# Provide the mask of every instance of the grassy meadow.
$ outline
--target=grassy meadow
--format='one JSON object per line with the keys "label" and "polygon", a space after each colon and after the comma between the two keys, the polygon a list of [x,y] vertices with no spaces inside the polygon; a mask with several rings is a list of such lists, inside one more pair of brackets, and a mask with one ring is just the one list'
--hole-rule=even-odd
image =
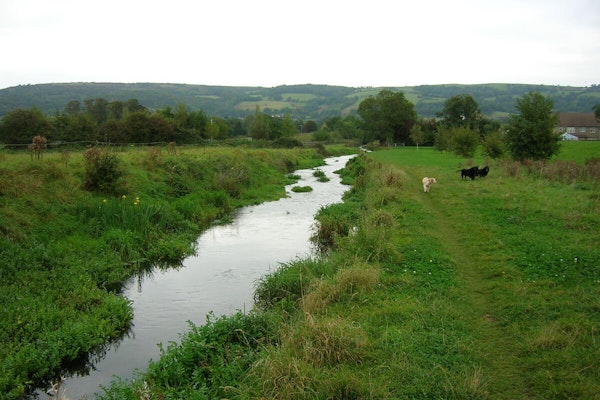
{"label": "grassy meadow", "polygon": [[[291,183],[286,175],[293,170],[321,165],[325,156],[314,149],[279,150],[242,148],[168,148],[152,147],[148,148],[114,148],[107,151],[104,164],[94,171],[95,180],[120,178],[109,185],[98,185],[108,191],[102,192],[83,190],[90,181],[83,151],[50,151],[40,160],[31,158],[25,151],[15,152],[4,150],[0,153],[0,299],[3,308],[0,323],[0,398],[16,399],[33,386],[46,384],[74,364],[87,364],[90,350],[101,354],[107,345],[128,332],[132,311],[128,300],[118,294],[126,279],[149,268],[176,266],[187,256],[194,253],[193,244],[201,230],[217,219],[226,219],[235,208],[285,196],[284,184]],[[103,152],[91,153],[99,160]]]}
{"label": "grassy meadow", "polygon": [[[319,212],[314,241],[323,252],[322,256],[290,261],[256,285],[256,310],[231,317],[211,318],[206,325],[191,328],[178,344],[170,344],[158,361],[150,363],[148,371],[130,382],[118,381],[104,391],[103,399],[177,398],[284,399],[598,399],[600,391],[600,249],[598,245],[600,221],[600,186],[597,163],[586,161],[600,155],[598,143],[565,143],[559,159],[547,164],[463,159],[427,148],[400,148],[373,152],[356,157],[343,172],[343,179],[352,185],[342,203],[325,207]],[[473,165],[490,165],[488,177],[461,181],[459,169]],[[425,176],[437,178],[429,193],[423,193],[420,179]],[[565,175],[555,165],[576,171]]]}

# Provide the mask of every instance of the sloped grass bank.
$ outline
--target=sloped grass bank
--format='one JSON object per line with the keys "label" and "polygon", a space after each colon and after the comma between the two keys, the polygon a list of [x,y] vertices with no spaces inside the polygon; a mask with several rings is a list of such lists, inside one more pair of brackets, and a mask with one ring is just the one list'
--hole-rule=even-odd
{"label": "sloped grass bank", "polygon": [[[133,382],[118,382],[106,391],[105,399],[161,398],[390,399],[394,398],[433,399],[597,398],[600,388],[600,348],[599,335],[600,255],[597,244],[600,215],[599,186],[581,181],[567,184],[523,173],[516,176],[499,164],[490,162],[491,173],[484,179],[461,181],[458,169],[474,162],[426,149],[407,148],[372,153],[353,160],[344,179],[355,183],[341,204],[325,207],[318,216],[320,226],[314,237],[327,256],[292,261],[263,279],[256,288],[256,310],[233,319],[248,319],[267,329],[259,334],[245,323],[222,328],[229,319],[209,321],[205,328],[211,341],[219,330],[225,340],[212,343],[194,329],[164,354],[164,360],[185,360],[205,353],[197,349],[224,347],[227,356],[216,360],[207,357],[196,358],[192,368],[184,374],[175,373],[178,363],[157,362],[163,369],[152,368]],[[231,333],[245,336],[245,351],[228,351]],[[429,193],[422,193],[421,177],[434,176],[438,180]],[[164,375],[175,374],[177,379],[164,383]],[[228,369],[232,355],[237,361]]]}
{"label": "sloped grass bank", "polygon": [[232,148],[185,148],[167,153],[157,147],[144,149],[110,149],[119,160],[124,176],[118,183],[119,193],[93,193],[83,190],[85,174],[82,152],[45,154],[43,160],[33,160],[26,154],[0,153],[0,302],[3,308],[0,323],[0,398],[17,398],[32,386],[43,385],[76,364],[90,367],[94,357],[90,351],[101,354],[105,345],[127,333],[132,316],[130,303],[118,293],[126,279],[149,268],[177,267],[184,258],[194,252],[193,243],[200,232],[215,220],[225,218],[235,209],[241,206],[279,198],[285,195],[286,174],[298,168],[310,168],[323,164],[323,155],[313,149],[279,150]]}

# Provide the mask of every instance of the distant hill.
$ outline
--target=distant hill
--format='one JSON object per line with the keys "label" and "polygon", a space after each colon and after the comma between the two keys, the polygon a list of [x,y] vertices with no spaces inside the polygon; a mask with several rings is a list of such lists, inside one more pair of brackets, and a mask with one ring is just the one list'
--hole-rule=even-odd
{"label": "distant hill", "polygon": [[402,91],[415,106],[420,117],[432,117],[443,109],[444,102],[450,97],[460,94],[470,94],[477,102],[485,115],[492,118],[501,119],[515,112],[516,99],[531,91],[537,91],[554,98],[556,111],[567,112],[590,112],[595,104],[600,103],[600,86],[578,87],[516,84],[442,85],[430,85],[385,88],[365,87],[359,88],[322,85],[285,85],[271,88],[255,87],[236,87],[159,83],[53,83],[49,84],[23,85],[0,90],[0,117],[17,108],[30,108],[34,106],[48,114],[62,111],[69,101],[78,100],[82,103],[87,99],[103,98],[109,101],[136,99],[151,110],[184,103],[190,110],[202,110],[211,115],[223,117],[241,117],[254,112],[258,105],[263,112],[274,114],[289,114],[294,118],[319,121],[331,116],[342,116],[355,111],[361,101],[368,96],[375,96],[383,89]]}

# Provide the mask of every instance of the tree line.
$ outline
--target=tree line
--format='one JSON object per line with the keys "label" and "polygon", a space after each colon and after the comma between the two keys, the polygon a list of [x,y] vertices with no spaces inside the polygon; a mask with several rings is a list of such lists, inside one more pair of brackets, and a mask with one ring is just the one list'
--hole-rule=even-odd
{"label": "tree line", "polygon": [[164,143],[195,144],[207,140],[221,140],[233,137],[244,136],[262,140],[291,139],[296,133],[312,133],[314,140],[350,139],[360,144],[434,146],[441,151],[451,151],[465,157],[472,157],[481,144],[485,155],[496,159],[508,152],[516,159],[548,159],[558,151],[560,138],[554,131],[557,119],[552,98],[537,92],[531,92],[518,99],[515,107],[519,113],[510,117],[507,124],[485,117],[475,99],[469,94],[455,95],[446,100],[442,110],[436,113],[436,118],[419,118],[414,105],[402,92],[384,89],[360,102],[355,115],[328,117],[318,125],[315,121],[293,120],[288,113],[282,116],[265,113],[257,106],[255,112],[240,118],[210,116],[202,110],[190,111],[183,102],[174,107],[168,106],[151,111],[134,99],[126,101],[110,101],[100,98],[86,100],[82,103],[76,100],[70,101],[61,112],[49,117],[35,108],[13,110],[4,117],[0,124],[0,141],[7,146],[31,145],[33,137],[44,137],[50,145],[75,142],[117,144],[137,143],[141,144]]}
{"label": "tree line", "polygon": [[453,96],[446,100],[442,111],[438,112],[435,119],[419,119],[413,104],[402,93],[383,89],[377,96],[367,98],[359,104],[357,112],[361,119],[361,125],[367,140],[374,140],[382,144],[396,143],[418,145],[432,145],[440,151],[451,151],[466,158],[474,157],[478,146],[483,146],[483,154],[492,158],[499,158],[508,153],[513,159],[520,160],[530,159],[537,160],[548,159],[559,152],[561,136],[555,130],[559,115],[553,111],[554,105],[553,99],[538,92],[531,92],[517,99],[515,107],[518,112],[510,115],[508,122],[503,125],[499,122],[485,117],[473,97],[467,94]]}
{"label": "tree line", "polygon": [[239,136],[247,136],[258,139],[274,140],[283,137],[288,137],[300,131],[311,132],[317,128],[314,121],[292,120],[288,114],[281,116],[268,115],[257,108],[256,112],[243,118],[232,117],[224,118],[209,115],[203,111],[191,111],[182,102],[174,107],[167,106],[153,111],[144,106],[136,99],[125,101],[108,101],[102,98],[86,100],[82,103],[76,100],[70,101],[61,111],[49,116],[34,107],[27,109],[18,108],[8,113],[0,122],[0,142],[8,146],[23,146],[29,144],[34,136],[44,136],[52,144],[83,142],[98,142],[115,144],[169,142],[188,144],[199,143],[204,140],[219,140]]}

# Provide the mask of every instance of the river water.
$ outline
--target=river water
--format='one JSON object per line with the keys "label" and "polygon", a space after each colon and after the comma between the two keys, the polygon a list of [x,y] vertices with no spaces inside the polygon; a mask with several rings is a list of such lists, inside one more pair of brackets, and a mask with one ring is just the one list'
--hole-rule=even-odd
{"label": "river water", "polygon": [[[196,325],[203,325],[210,311],[218,316],[234,314],[238,310],[250,310],[253,305],[253,293],[258,279],[276,269],[279,265],[300,257],[310,256],[312,250],[310,239],[315,215],[322,206],[339,202],[348,187],[340,183],[340,177],[333,172],[342,168],[352,156],[343,156],[325,159],[327,165],[319,167],[331,181],[318,183],[311,169],[294,171],[302,178],[296,183],[286,187],[287,197],[280,200],[243,208],[236,214],[232,223],[213,227],[205,231],[196,241],[196,255],[185,259],[181,268],[156,271],[149,275],[133,279],[127,283],[123,295],[131,300],[134,312],[133,325],[129,335],[109,349],[104,357],[95,363],[94,368],[83,376],[77,373],[63,381],[61,391],[68,399],[95,398],[95,393],[102,393],[101,386],[108,386],[115,376],[127,379],[133,377],[136,369],[144,372],[150,359],[158,360],[160,342],[166,348],[171,341],[179,342],[180,334],[188,330],[188,320]],[[312,186],[313,192],[295,193],[290,190],[296,186]],[[39,393],[39,399],[48,398],[45,394]]]}

